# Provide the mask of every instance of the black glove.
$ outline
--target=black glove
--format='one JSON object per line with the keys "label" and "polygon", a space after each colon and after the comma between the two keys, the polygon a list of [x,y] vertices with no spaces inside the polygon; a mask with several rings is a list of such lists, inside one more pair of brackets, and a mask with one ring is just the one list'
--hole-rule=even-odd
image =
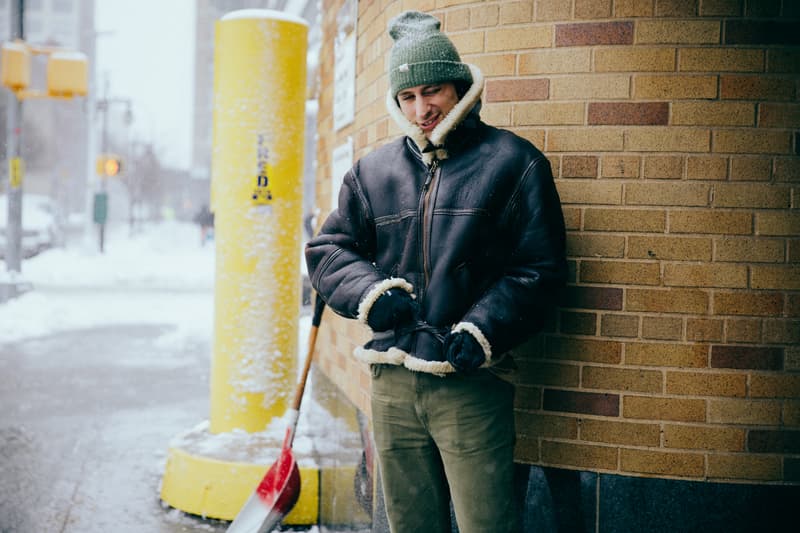
{"label": "black glove", "polygon": [[412,320],[416,311],[416,304],[413,298],[405,291],[401,289],[389,289],[380,296],[375,302],[369,312],[367,318],[367,323],[373,331],[380,332],[393,329],[397,326]]}
{"label": "black glove", "polygon": [[483,348],[471,334],[466,331],[459,331],[454,333],[448,333],[444,340],[444,351],[446,360],[460,373],[468,373],[478,368],[485,362],[486,358]]}

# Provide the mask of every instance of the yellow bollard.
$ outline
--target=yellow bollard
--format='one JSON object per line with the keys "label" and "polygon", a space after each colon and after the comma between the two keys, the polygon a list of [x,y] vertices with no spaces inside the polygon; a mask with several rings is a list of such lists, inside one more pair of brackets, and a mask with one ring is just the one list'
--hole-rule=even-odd
{"label": "yellow bollard", "polygon": [[[239,509],[271,463],[249,464],[238,458],[230,461],[197,453],[204,443],[229,432],[233,435],[263,432],[274,418],[286,413],[297,379],[297,349],[301,291],[300,262],[307,33],[308,27],[302,19],[271,10],[243,10],[229,13],[216,23],[212,171],[212,207],[215,214],[216,275],[215,284],[215,318],[209,426],[186,434],[170,450],[161,490],[162,500],[187,512],[231,520]],[[295,509],[303,513],[303,494]]]}

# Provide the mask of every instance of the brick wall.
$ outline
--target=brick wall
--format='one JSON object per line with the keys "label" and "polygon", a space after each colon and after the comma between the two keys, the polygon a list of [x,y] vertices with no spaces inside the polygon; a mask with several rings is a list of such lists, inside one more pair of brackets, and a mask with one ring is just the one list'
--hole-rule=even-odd
{"label": "brick wall", "polygon": [[[515,352],[521,369],[517,378],[518,461],[643,476],[763,482],[800,482],[800,193],[800,103],[800,4],[791,0],[713,0],[359,1],[356,116],[353,124],[335,133],[332,119],[334,38],[339,0],[324,0],[320,72],[317,206],[331,205],[331,151],[351,135],[357,158],[400,133],[384,112],[387,52],[392,42],[385,31],[387,21],[405,9],[420,9],[438,16],[465,60],[478,65],[487,76],[482,116],[487,123],[513,130],[541,148],[551,160],[567,223],[571,280],[563,302],[546,332]],[[320,333],[320,367],[363,410],[368,413],[368,371],[349,354],[368,335],[358,324],[328,314]]]}

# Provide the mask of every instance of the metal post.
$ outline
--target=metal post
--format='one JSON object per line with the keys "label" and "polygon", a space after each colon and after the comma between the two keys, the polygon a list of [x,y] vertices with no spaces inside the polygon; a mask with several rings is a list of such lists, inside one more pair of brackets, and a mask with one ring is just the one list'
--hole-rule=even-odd
{"label": "metal post", "polygon": [[[7,153],[9,184],[8,193],[8,211],[5,260],[7,271],[21,273],[22,207],[22,178],[24,171],[21,154],[22,134],[22,121],[23,111],[22,100],[12,93],[9,97],[7,124]],[[11,39],[24,39],[24,0],[19,0],[11,3]]]}

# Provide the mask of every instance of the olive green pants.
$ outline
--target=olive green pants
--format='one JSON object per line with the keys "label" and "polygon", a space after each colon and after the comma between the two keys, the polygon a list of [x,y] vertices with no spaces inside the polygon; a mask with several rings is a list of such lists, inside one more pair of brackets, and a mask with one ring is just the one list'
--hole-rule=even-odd
{"label": "olive green pants", "polygon": [[451,498],[460,533],[497,533],[516,531],[516,516],[513,494],[513,450],[515,437],[513,413],[513,386],[484,369],[468,375],[437,376],[388,365],[373,365],[371,406],[375,441],[382,479],[382,486],[390,528],[393,533],[447,533],[451,532],[449,504]]}

